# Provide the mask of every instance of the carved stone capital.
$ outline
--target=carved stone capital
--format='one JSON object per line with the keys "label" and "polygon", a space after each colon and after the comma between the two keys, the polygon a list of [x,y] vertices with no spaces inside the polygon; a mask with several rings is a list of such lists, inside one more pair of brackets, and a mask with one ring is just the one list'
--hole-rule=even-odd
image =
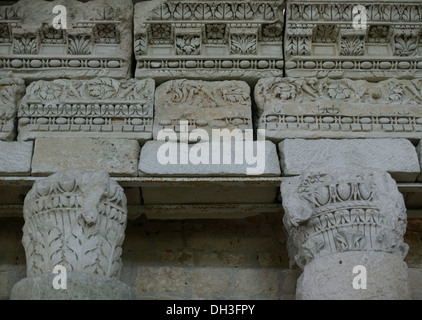
{"label": "carved stone capital", "polygon": [[281,186],[281,190],[285,212],[284,223],[289,236],[288,247],[292,265],[296,264],[302,269],[315,258],[341,252],[358,251],[373,251],[391,253],[403,260],[406,255],[409,247],[403,241],[403,237],[407,224],[405,207],[403,197],[399,192],[395,182],[388,173],[376,170],[358,169],[349,169],[337,169],[324,173],[305,173],[298,177],[290,178],[284,181]]}
{"label": "carved stone capital", "polygon": [[118,278],[122,267],[121,255],[127,219],[127,200],[122,188],[103,171],[63,171],[36,182],[24,201],[24,214],[25,224],[23,228],[23,243],[26,254],[28,277],[39,275],[51,272],[56,265],[62,265],[70,272],[80,272],[112,278]]}

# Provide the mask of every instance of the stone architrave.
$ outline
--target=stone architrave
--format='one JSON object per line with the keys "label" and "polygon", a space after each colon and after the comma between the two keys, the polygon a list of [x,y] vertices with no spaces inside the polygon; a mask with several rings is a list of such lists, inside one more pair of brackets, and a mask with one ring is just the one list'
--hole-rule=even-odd
{"label": "stone architrave", "polygon": [[419,106],[422,102],[422,80],[418,79],[410,80],[391,79],[376,83],[372,83],[362,80],[340,79],[342,80],[309,78],[266,78],[260,80],[255,88],[255,99],[258,111],[258,120],[257,127],[265,130],[266,137],[277,142],[286,138],[392,138],[405,138],[417,140],[422,139],[422,110]]}
{"label": "stone architrave", "polygon": [[[27,80],[67,78],[87,78],[102,77],[127,78],[130,73],[133,48],[132,33],[133,5],[131,0],[96,0],[85,3],[74,0],[61,1],[21,0],[12,6],[0,6],[0,77],[13,73]],[[57,26],[53,25],[56,21],[61,23]]]}
{"label": "stone architrave", "polygon": [[109,138],[125,138],[145,141],[152,138],[154,91],[155,87],[154,80],[150,79],[140,80],[131,79],[127,80],[119,80],[108,78],[88,80],[62,80],[46,81],[42,80],[31,83],[27,88],[26,94],[22,100],[18,111],[19,121],[18,127],[19,131],[18,140],[30,140],[40,137]]}
{"label": "stone architrave", "polygon": [[380,0],[351,2],[347,0],[324,0],[320,1],[304,0],[293,0],[288,2],[286,9],[286,27],[284,43],[286,75],[290,77],[301,77],[314,76],[320,78],[345,78],[375,80],[380,80],[397,77],[409,79],[422,76],[422,45],[421,38],[422,24],[421,13],[422,5],[420,1],[402,1]]}
{"label": "stone architrave", "polygon": [[167,130],[174,131],[179,135],[182,128],[180,121],[186,121],[189,132],[195,129],[202,129],[207,131],[210,139],[212,138],[212,129],[226,129],[230,130],[237,129],[252,129],[252,113],[250,93],[250,89],[247,83],[242,81],[218,81],[212,82],[181,79],[165,82],[156,89],[155,96],[154,121],[154,139],[156,139],[160,131]]}
{"label": "stone architrave", "polygon": [[274,0],[232,1],[158,0],[140,2],[135,4],[134,19],[134,50],[137,63],[135,77],[140,78],[146,78],[151,77],[160,83],[167,80],[178,78],[222,80],[229,79],[244,80],[254,84],[260,78],[267,75],[278,76],[283,76],[283,56],[284,0]]}
{"label": "stone architrave", "polygon": [[286,139],[279,144],[279,150],[282,170],[285,176],[299,175],[303,172],[313,170],[319,170],[323,172],[336,167],[352,167],[375,168],[389,172],[396,181],[401,182],[415,182],[421,170],[417,153],[415,148],[411,142],[405,139],[320,139],[316,140],[294,139]]}
{"label": "stone architrave", "polygon": [[[24,211],[23,243],[26,255],[27,267],[27,278],[17,283],[12,292],[12,299],[98,299],[131,298],[131,290],[124,284],[118,281],[122,267],[121,254],[127,220],[127,200],[122,188],[114,181],[110,179],[106,171],[62,171],[36,182],[25,198]],[[64,293],[59,294],[48,279],[57,265],[64,267],[69,275],[68,282],[72,282]],[[109,286],[109,290],[95,290],[96,285],[102,288]]]}
{"label": "stone architrave", "polygon": [[288,249],[292,266],[297,265],[304,270],[298,281],[297,299],[411,299],[406,265],[403,260],[408,250],[408,245],[403,242],[403,236],[406,230],[407,218],[403,197],[400,193],[395,182],[388,173],[378,170],[349,168],[328,171],[303,173],[300,177],[289,178],[282,182],[281,191],[285,213],[283,220],[288,236]]}
{"label": "stone architrave", "polygon": [[11,141],[15,139],[15,134],[16,130],[15,123],[16,122],[18,106],[21,99],[25,93],[25,85],[23,79],[11,78],[0,79],[0,140]]}

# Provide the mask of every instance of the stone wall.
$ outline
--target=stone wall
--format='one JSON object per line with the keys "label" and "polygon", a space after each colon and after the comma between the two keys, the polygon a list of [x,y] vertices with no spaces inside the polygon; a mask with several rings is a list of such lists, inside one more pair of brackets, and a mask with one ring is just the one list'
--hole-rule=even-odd
{"label": "stone wall", "polygon": [[[136,299],[293,299],[306,297],[306,277],[321,266],[335,271],[337,255],[349,258],[370,255],[393,262],[384,269],[405,261],[410,271],[398,271],[394,277],[405,287],[409,282],[414,299],[422,299],[422,185],[422,79],[422,4],[415,0],[392,1],[378,0],[350,4],[347,0],[308,1],[304,0],[206,1],[181,0],[125,1],[115,0],[67,1],[68,27],[59,29],[53,27],[54,8],[60,1],[23,0],[0,2],[0,299],[13,298],[12,287],[23,289],[27,282],[49,273],[56,261],[93,279],[99,275],[134,291]],[[234,136],[230,164],[220,161],[226,147],[212,147],[221,137],[212,135],[219,128],[222,137]],[[368,28],[354,26],[355,14],[365,10]],[[378,299],[394,291],[382,282]],[[345,282],[345,278],[336,273],[330,280]],[[340,289],[339,298],[355,297]],[[241,145],[243,150],[239,160],[235,151]],[[219,161],[215,164],[212,155],[217,149]],[[81,254],[86,264],[76,263]],[[399,298],[410,298],[402,291]]]}

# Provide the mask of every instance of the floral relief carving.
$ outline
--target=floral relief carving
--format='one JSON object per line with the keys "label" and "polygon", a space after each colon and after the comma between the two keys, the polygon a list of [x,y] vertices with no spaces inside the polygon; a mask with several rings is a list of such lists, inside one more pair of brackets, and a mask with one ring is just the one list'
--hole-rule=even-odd
{"label": "floral relief carving", "polygon": [[201,39],[199,36],[191,35],[180,35],[176,37],[176,53],[179,55],[200,55]]}
{"label": "floral relief carving", "polygon": [[232,35],[231,38],[231,54],[256,54],[256,50],[257,40],[255,35]]}
{"label": "floral relief carving", "polygon": [[16,54],[36,54],[38,51],[38,45],[36,37],[30,36],[26,36],[24,37],[18,38],[14,38],[13,47],[13,53]]}
{"label": "floral relief carving", "polygon": [[68,270],[100,275],[107,277],[119,277],[122,265],[121,258],[123,240],[127,217],[126,200],[123,190],[117,183],[109,179],[108,174],[104,172],[69,171],[55,174],[47,178],[35,183],[25,200],[24,214],[25,220],[23,241],[27,259],[27,273],[29,277],[52,271],[55,265],[60,264],[64,265]]}
{"label": "floral relief carving", "polygon": [[328,255],[336,252],[359,251],[379,251],[397,254],[402,260],[407,253],[407,246],[403,241],[406,222],[406,209],[404,205],[403,197],[399,192],[394,181],[386,172],[352,168],[350,169],[332,169],[329,174],[307,173],[282,183],[282,189],[283,206],[285,210],[284,222],[289,235],[288,248],[292,263],[297,264],[302,268],[314,258]]}

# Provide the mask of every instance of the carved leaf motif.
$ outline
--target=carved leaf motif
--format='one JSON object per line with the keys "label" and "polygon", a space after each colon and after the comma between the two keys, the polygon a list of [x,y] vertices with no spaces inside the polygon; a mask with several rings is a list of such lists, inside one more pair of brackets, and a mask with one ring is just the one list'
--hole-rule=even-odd
{"label": "carved leaf motif", "polygon": [[395,54],[399,56],[409,56],[414,55],[416,54],[417,44],[417,38],[415,37],[408,37],[396,36],[395,41],[394,47],[395,49]]}
{"label": "carved leaf motif", "polygon": [[212,18],[212,14],[211,10],[210,5],[205,3],[202,3],[195,6],[194,15],[196,19],[201,20],[205,20],[210,19]]}
{"label": "carved leaf motif", "polygon": [[68,53],[74,55],[81,55],[90,54],[91,52],[91,47],[90,40],[89,36],[82,36],[80,37],[69,37],[69,42]]}
{"label": "carved leaf motif", "polygon": [[231,39],[231,53],[234,54],[256,54],[256,37],[253,35],[233,35]]}
{"label": "carved leaf motif", "polygon": [[98,231],[93,225],[92,227],[87,225],[81,217],[76,222],[72,224],[71,229],[71,234],[67,242],[66,246],[72,253],[67,252],[65,253],[68,260],[68,262],[72,264],[75,271],[89,272],[94,272],[93,268],[94,268],[97,258],[97,254],[95,251],[98,245],[98,240],[97,235]]}
{"label": "carved leaf motif", "polygon": [[236,10],[235,14],[237,19],[244,20],[252,19],[253,17],[253,11],[251,7],[248,3],[241,3],[243,4],[238,4]]}
{"label": "carved leaf motif", "polygon": [[175,10],[173,14],[174,19],[179,20],[186,20],[190,18],[191,17],[191,13],[189,5],[185,3],[178,3],[175,8]]}
{"label": "carved leaf motif", "polygon": [[19,39],[15,39],[14,42],[13,53],[16,54],[36,54],[37,52],[37,46],[36,39],[34,38],[23,38]]}
{"label": "carved leaf motif", "polygon": [[98,261],[99,265],[105,276],[110,277],[115,276],[120,268],[121,262],[120,258],[122,251],[120,244],[122,237],[114,230],[111,227],[107,232],[106,239],[102,239],[101,244],[101,253],[98,257]]}
{"label": "carved leaf motif", "polygon": [[217,6],[215,10],[215,18],[219,19],[232,19],[233,15],[233,11],[230,3],[223,3],[218,5]]}
{"label": "carved leaf motif", "polygon": [[360,37],[346,37],[341,39],[341,45],[340,54],[343,55],[351,55],[355,56],[364,55],[364,42],[362,38]]}

